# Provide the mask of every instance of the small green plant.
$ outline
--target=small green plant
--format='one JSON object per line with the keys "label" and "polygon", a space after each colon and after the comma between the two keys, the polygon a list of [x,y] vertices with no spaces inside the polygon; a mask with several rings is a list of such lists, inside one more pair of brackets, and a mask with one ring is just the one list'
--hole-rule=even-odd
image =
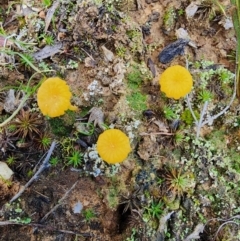
{"label": "small green plant", "polygon": [[54,43],[54,39],[53,35],[51,35],[43,34],[38,37],[41,38],[42,38],[44,43],[47,45],[53,45]]}
{"label": "small green plant", "polygon": [[41,70],[42,68],[43,72],[48,72],[52,70],[51,66],[50,66],[46,63],[43,61],[41,61],[38,65]]}
{"label": "small green plant", "polygon": [[87,209],[83,211],[83,215],[85,220],[87,221],[85,222],[89,222],[93,220],[91,219],[93,219],[97,216],[96,215],[95,211],[91,208],[87,208]]}
{"label": "small green plant", "polygon": [[59,159],[57,157],[53,157],[49,159],[51,160],[49,162],[52,166],[56,166],[59,162]]}
{"label": "small green plant", "polygon": [[127,50],[126,49],[123,45],[119,45],[116,49],[117,56],[121,58],[123,58],[125,55]]}
{"label": "small green plant", "polygon": [[75,168],[77,168],[82,162],[83,157],[83,153],[80,152],[80,151],[74,150],[76,151],[73,151],[72,155],[68,157],[67,156],[68,163],[67,161],[67,165],[72,166]]}
{"label": "small green plant", "polygon": [[[190,125],[194,123],[194,119],[192,115],[190,110],[189,109],[185,109],[182,113],[180,119],[181,117],[182,122],[183,121],[188,125]],[[195,112],[194,110],[194,113],[197,119],[199,119],[199,115],[196,110]]]}
{"label": "small green plant", "polygon": [[76,139],[74,138],[68,137],[64,137],[66,138],[62,138],[62,140],[60,142],[61,148],[62,146],[62,151],[64,155],[69,156],[75,151],[74,144],[76,141]]}
{"label": "small green plant", "polygon": [[207,101],[211,101],[213,98],[213,94],[208,90],[204,90],[204,89],[200,91],[198,95],[198,99],[202,102],[203,102],[203,103]]}
{"label": "small green plant", "polygon": [[163,212],[163,207],[164,203],[160,201],[158,202],[156,202],[152,201],[149,206],[145,208],[145,209],[147,213],[151,218],[155,218],[160,219],[160,217]]}
{"label": "small green plant", "polygon": [[22,53],[22,55],[20,59],[20,62],[26,67],[31,67],[29,66],[33,65],[34,59],[31,55]]}
{"label": "small green plant", "polygon": [[33,139],[34,135],[39,135],[40,133],[39,127],[43,124],[43,120],[40,118],[39,117],[38,113],[31,113],[28,109],[28,111],[23,110],[25,109],[21,109],[20,113],[16,118],[15,120],[11,122],[12,123],[10,124],[15,126],[15,131],[11,134],[17,136],[24,139],[24,138],[29,137],[31,138],[29,139]]}
{"label": "small green plant", "polygon": [[8,220],[10,221],[22,224],[27,224],[31,223],[31,218],[27,217],[21,218],[22,217],[18,217],[14,219],[13,219]]}
{"label": "small green plant", "polygon": [[182,142],[183,143],[185,136],[182,132],[179,131],[175,133],[175,141],[177,146],[181,146]]}
{"label": "small green plant", "polygon": [[14,156],[9,156],[6,161],[6,163],[10,166],[14,165],[14,164],[16,160]]}
{"label": "small green plant", "polygon": [[179,16],[182,16],[184,13],[185,12],[184,9],[179,9],[177,12]]}
{"label": "small green plant", "polygon": [[46,7],[50,7],[52,4],[52,0],[42,0],[42,4]]}
{"label": "small green plant", "polygon": [[177,118],[177,116],[173,109],[171,107],[165,106],[164,105],[163,113],[164,111],[164,115],[167,120],[173,120]]}
{"label": "small green plant", "polygon": [[52,140],[50,136],[46,133],[42,132],[36,140],[36,145],[37,149],[45,151],[48,150],[51,144]]}
{"label": "small green plant", "polygon": [[185,192],[190,192],[195,189],[192,188],[195,186],[194,174],[190,172],[186,173],[182,173],[182,169],[178,170],[177,168],[172,168],[172,167],[168,170],[166,170],[166,174],[164,175],[166,184],[168,187],[168,191],[171,191],[173,195],[177,195],[178,197],[182,196]]}
{"label": "small green plant", "polygon": [[27,177],[30,178],[34,175],[34,174],[33,170],[29,170],[27,173]]}

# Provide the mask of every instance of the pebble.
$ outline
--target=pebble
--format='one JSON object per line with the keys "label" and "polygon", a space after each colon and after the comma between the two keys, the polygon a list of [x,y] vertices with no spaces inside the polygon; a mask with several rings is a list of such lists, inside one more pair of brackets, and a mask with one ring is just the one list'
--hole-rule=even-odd
{"label": "pebble", "polygon": [[184,50],[185,46],[189,43],[190,40],[186,39],[181,39],[181,38],[176,41],[166,46],[160,53],[158,57],[160,63],[166,64],[170,62],[178,55],[182,55],[184,54]]}

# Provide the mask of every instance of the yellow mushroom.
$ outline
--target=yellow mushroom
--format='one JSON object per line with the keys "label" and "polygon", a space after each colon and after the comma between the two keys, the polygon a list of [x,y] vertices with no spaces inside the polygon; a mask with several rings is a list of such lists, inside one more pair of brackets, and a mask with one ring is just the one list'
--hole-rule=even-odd
{"label": "yellow mushroom", "polygon": [[185,68],[179,65],[175,65],[168,68],[161,74],[159,82],[161,91],[165,93],[168,98],[173,98],[177,100],[182,97],[183,97],[188,94],[191,90],[193,85],[193,82],[192,77],[189,71]]}
{"label": "yellow mushroom", "polygon": [[38,105],[40,109],[44,116],[45,115],[51,117],[56,117],[60,116],[64,114],[66,110],[77,110],[77,107],[71,105],[70,100],[72,96],[69,87],[66,82],[58,77],[53,77],[45,80],[42,84],[38,90],[37,95],[37,99]]}
{"label": "yellow mushroom", "polygon": [[129,138],[121,131],[117,129],[108,129],[110,130],[105,130],[99,137],[97,143],[97,150],[101,158],[105,161],[110,164],[114,164],[119,163],[125,160],[130,152],[131,150]]}

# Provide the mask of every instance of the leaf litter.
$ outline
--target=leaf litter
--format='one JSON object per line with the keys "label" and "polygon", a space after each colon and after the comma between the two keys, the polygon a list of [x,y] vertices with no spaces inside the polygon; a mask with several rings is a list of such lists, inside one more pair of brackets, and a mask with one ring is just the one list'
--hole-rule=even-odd
{"label": "leaf litter", "polygon": [[[9,164],[14,171],[14,185],[32,180],[31,175],[36,182],[29,187],[29,193],[23,193],[18,205],[22,206],[21,220],[28,216],[36,223],[44,219],[44,224],[52,226],[55,231],[60,219],[64,239],[69,240],[80,231],[84,231],[83,240],[126,240],[130,237],[141,240],[188,240],[192,239],[211,240],[218,229],[217,223],[206,222],[217,217],[228,218],[236,213],[238,204],[236,188],[239,181],[237,151],[239,141],[238,132],[237,105],[234,101],[231,108],[223,119],[218,119],[211,127],[206,126],[200,139],[194,139],[194,124],[188,114],[188,109],[183,99],[178,102],[167,99],[159,90],[158,77],[169,66],[177,64],[186,66],[186,55],[197,82],[202,84],[198,79],[204,79],[202,68],[205,64],[215,86],[208,86],[214,93],[218,93],[217,84],[220,78],[224,79],[222,86],[225,90],[231,92],[223,74],[217,77],[204,61],[212,61],[225,67],[234,72],[234,64],[227,58],[235,48],[236,40],[229,18],[225,18],[213,3],[177,1],[165,1],[161,4],[155,1],[140,1],[117,4],[77,1],[74,6],[68,1],[56,1],[44,9],[34,2],[30,5],[26,4],[24,15],[26,19],[25,26],[21,28],[15,14],[20,11],[19,5],[12,5],[4,23],[12,23],[22,42],[36,42],[34,46],[23,46],[13,38],[5,37],[12,34],[10,24],[3,24],[7,34],[1,35],[0,42],[1,47],[13,47],[15,51],[25,52],[34,58],[34,64],[43,71],[53,71],[65,77],[74,95],[73,101],[80,109],[73,118],[69,112],[59,118],[59,127],[65,123],[67,127],[67,134],[61,138],[51,133],[52,124],[46,119],[42,131],[46,131],[59,142],[53,154],[62,161],[51,160],[51,168],[41,174],[41,178],[35,180],[33,172],[38,173],[32,159],[38,160],[43,153],[37,152],[32,144],[34,140],[25,139],[11,142],[18,150],[14,152],[9,146],[1,154],[1,159]],[[108,165],[100,159],[96,150],[96,139],[106,126],[123,130],[130,138],[133,152],[122,165]],[[20,56],[8,61],[8,56],[5,52],[1,69],[4,74],[0,87],[18,86],[16,81],[18,74],[10,73],[6,66],[15,63],[19,72],[26,78],[34,72],[27,66],[22,64]],[[121,213],[120,197],[134,191],[139,184],[142,191],[139,195],[141,202],[136,218],[132,213]],[[3,104],[10,103],[11,108],[2,109],[1,116],[3,120],[17,108],[19,98],[16,94],[21,92],[10,89],[12,98],[10,102],[4,97]],[[83,214],[76,212],[72,209],[76,203],[81,203],[83,210],[91,208],[98,213],[97,218],[85,223]],[[78,168],[73,169],[66,165],[65,156],[69,157],[76,152],[84,153]],[[15,240],[24,227],[15,226],[11,227],[11,233],[4,225],[1,229],[3,240],[9,235]],[[199,90],[196,84],[189,99],[194,102],[193,109],[196,114],[201,103],[196,101]],[[163,202],[161,220],[148,215],[155,211],[153,205],[158,202]],[[49,229],[39,230],[39,234],[50,240],[60,237]],[[17,217],[17,213],[10,212],[3,208],[1,218],[3,222]],[[24,107],[39,112],[34,94]],[[5,204],[14,195],[9,188],[9,194],[2,195],[1,205]],[[173,174],[170,181],[161,180],[162,174],[166,169]],[[220,236],[236,235],[236,230],[229,228]],[[197,183],[196,187],[189,188],[189,170],[193,175],[190,179]],[[209,104],[206,115],[214,115],[216,110]],[[54,36],[51,45],[45,42],[50,32]],[[26,241],[33,234],[23,232],[21,239]],[[140,100],[146,102],[140,109],[133,109]],[[14,132],[11,125],[6,130],[10,138]],[[225,137],[227,149],[217,142]],[[54,205],[68,193],[62,205]],[[215,10],[214,21],[206,17]],[[84,129],[88,123],[93,123],[93,129]],[[39,83],[40,79],[36,75],[33,79],[34,84]],[[225,6],[230,7],[230,1],[220,1]],[[175,196],[173,190],[177,190],[182,196]],[[11,165],[12,154],[17,160]],[[146,211],[149,207],[153,208],[151,212]],[[10,95],[5,90],[3,96]],[[21,150],[19,146],[29,146]],[[226,213],[226,205],[230,211]],[[237,163],[233,165],[231,159]],[[131,218],[131,225],[127,223]]]}

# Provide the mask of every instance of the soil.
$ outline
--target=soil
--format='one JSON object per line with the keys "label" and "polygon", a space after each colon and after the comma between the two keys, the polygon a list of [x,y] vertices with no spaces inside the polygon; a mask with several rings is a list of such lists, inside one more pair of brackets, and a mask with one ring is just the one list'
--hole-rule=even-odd
{"label": "soil", "polygon": [[[1,128],[1,161],[6,161],[14,172],[10,185],[0,179],[0,240],[48,241],[55,240],[131,241],[136,240],[238,240],[239,230],[234,226],[227,226],[218,230],[220,225],[238,215],[239,197],[238,185],[240,175],[237,170],[239,150],[239,126],[233,125],[239,113],[238,100],[234,100],[227,116],[221,117],[211,126],[206,125],[201,129],[199,142],[193,138],[196,129],[193,124],[187,125],[179,113],[178,118],[168,119],[164,110],[165,105],[174,108],[179,105],[182,112],[187,107],[184,101],[168,100],[159,90],[159,76],[168,66],[189,64],[189,69],[193,74],[205,71],[202,65],[198,70],[193,63],[205,60],[212,61],[211,67],[222,66],[231,72],[235,72],[234,52],[237,44],[234,27],[224,28],[226,18],[215,2],[197,1],[198,10],[193,17],[187,17],[186,10],[192,1],[159,1],[149,0],[101,2],[90,1],[57,1],[58,5],[55,11],[51,5],[47,7],[40,1],[26,1],[23,5],[6,1],[1,5],[2,16],[0,20],[4,30],[0,36],[23,35],[20,40],[28,43],[35,42],[34,47],[24,47],[5,37],[0,38],[0,49],[10,48],[14,51],[21,53],[28,51],[30,55],[37,52],[40,59],[33,60],[35,65],[42,70],[40,63],[45,63],[52,72],[46,72],[46,77],[57,75],[66,80],[73,94],[72,102],[79,110],[73,115],[68,113],[60,118],[58,126],[64,125],[66,129],[63,135],[53,131],[53,125],[49,119],[43,116],[37,106],[36,93],[32,94],[23,107],[24,111],[38,114],[38,119],[42,121],[38,131],[46,133],[58,143],[52,155],[61,161],[45,169],[23,193],[16,201],[10,203],[11,198],[25,185],[38,169],[42,160],[50,145],[45,149],[38,148],[39,133],[33,131],[33,139],[29,133],[23,137],[9,129],[18,116],[13,119],[6,127]],[[35,73],[31,66],[24,65],[19,56],[0,52],[0,89],[0,105],[1,123],[15,111],[21,101],[20,90],[24,92],[30,77]],[[122,164],[112,166],[105,163],[95,164],[96,160],[90,157],[91,151],[96,151],[95,143],[105,124],[126,132],[131,141],[132,152]],[[190,41],[179,50],[174,47],[174,57],[167,63],[159,63],[159,53],[179,38],[176,32],[179,28],[187,31]],[[129,73],[135,69],[131,66],[136,66],[142,80],[137,81],[137,90],[146,96],[146,103],[134,108],[128,98],[135,93],[129,84]],[[213,104],[220,103],[216,108],[222,109],[229,101],[230,97],[218,90],[215,80],[207,85],[218,97],[214,99]],[[67,159],[74,151],[80,151],[84,154],[83,163],[76,167],[69,165]],[[61,42],[61,49],[53,43],[47,52],[42,49],[47,45],[43,37],[44,27],[50,21],[46,34],[53,36],[55,42]],[[95,126],[93,133],[85,135],[78,131],[89,119]],[[11,103],[13,107],[6,111],[6,98],[9,89],[15,89],[15,96]],[[224,7],[227,18],[231,19],[231,3],[227,0],[218,1]],[[149,210],[153,204],[162,202],[161,215]],[[32,76],[31,87],[37,86],[42,77],[39,73]],[[185,177],[188,183],[184,186],[175,186],[171,180],[178,180]],[[181,131],[187,139],[179,144],[174,137]],[[93,210],[94,216],[87,219],[85,210]],[[15,157],[15,163],[8,163],[9,157]],[[75,210],[78,203],[83,207],[79,212]],[[49,9],[56,14],[51,18]],[[193,95],[199,90],[194,86]],[[97,169],[101,170],[101,175],[96,174]],[[232,160],[227,164],[227,156]],[[213,113],[217,110],[210,106]],[[233,82],[230,87],[233,93]],[[38,24],[43,24],[37,30]]]}

